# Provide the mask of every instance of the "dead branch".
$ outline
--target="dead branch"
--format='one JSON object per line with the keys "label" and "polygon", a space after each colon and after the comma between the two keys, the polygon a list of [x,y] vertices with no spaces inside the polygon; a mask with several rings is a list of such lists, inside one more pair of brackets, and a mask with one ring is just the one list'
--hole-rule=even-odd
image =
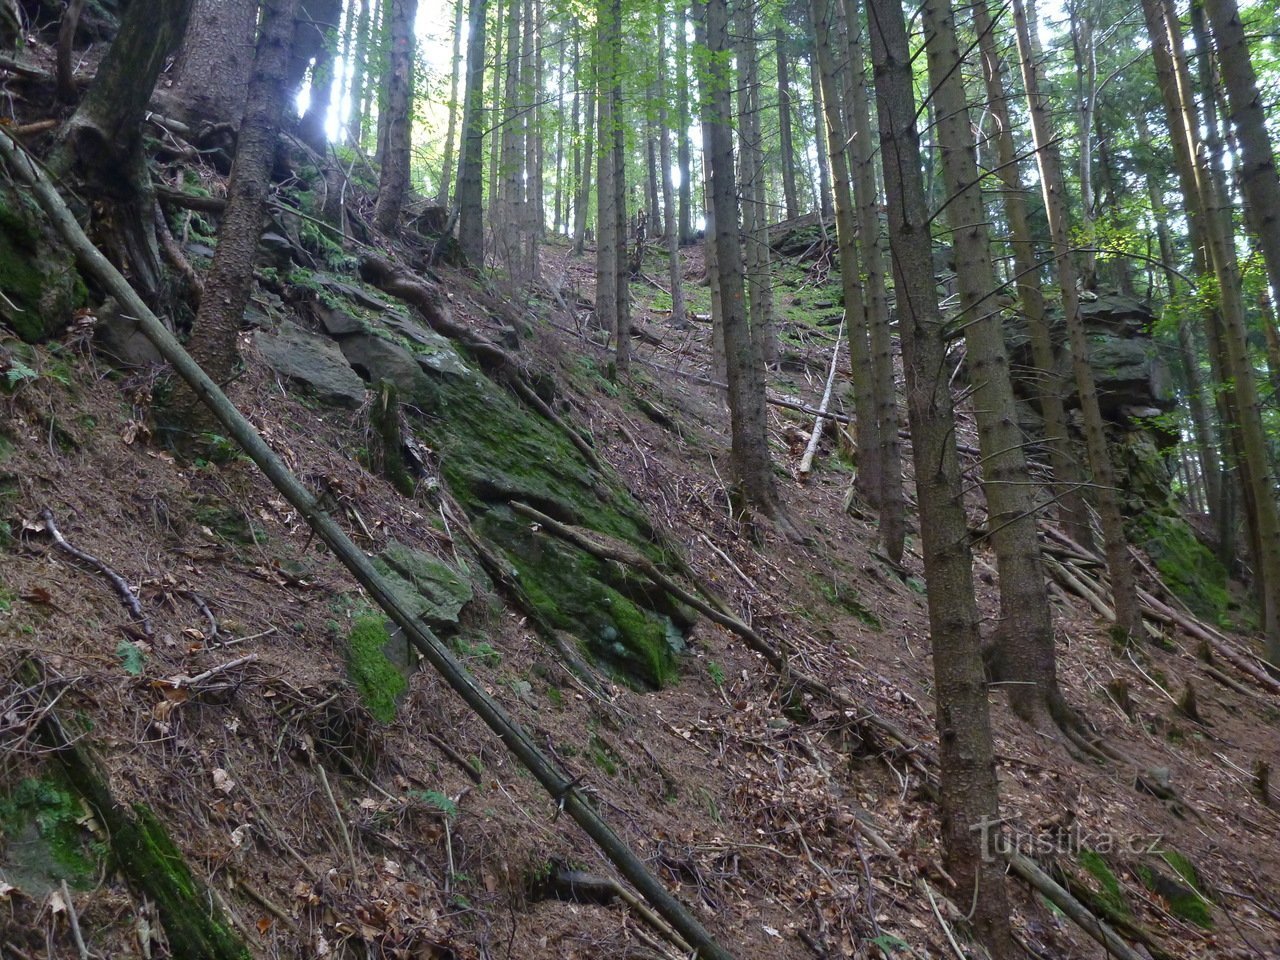
{"label": "dead branch", "polygon": [[123,603],[140,626],[147,637],[153,636],[152,624],[145,614],[136,594],[124,579],[102,561],[92,555],[73,546],[65,539],[57,527],[52,512],[49,508],[43,508],[39,515],[56,546],[65,553],[93,568],[100,574],[109,580]]}
{"label": "dead branch", "polygon": [[836,376],[844,329],[844,318],[842,317],[834,348],[824,391],[812,432],[799,466],[799,473],[802,479],[808,476],[821,438]]}

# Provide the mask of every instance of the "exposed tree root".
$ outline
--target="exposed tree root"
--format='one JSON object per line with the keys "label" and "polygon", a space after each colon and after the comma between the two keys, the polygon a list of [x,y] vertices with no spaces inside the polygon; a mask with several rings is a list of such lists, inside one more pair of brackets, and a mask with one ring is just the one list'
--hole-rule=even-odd
{"label": "exposed tree root", "polygon": [[56,546],[66,554],[90,566],[109,581],[124,604],[147,637],[151,637],[153,633],[152,624],[146,615],[136,594],[124,579],[112,569],[96,557],[71,545],[63,536],[56,525],[50,508],[44,508],[39,515]]}

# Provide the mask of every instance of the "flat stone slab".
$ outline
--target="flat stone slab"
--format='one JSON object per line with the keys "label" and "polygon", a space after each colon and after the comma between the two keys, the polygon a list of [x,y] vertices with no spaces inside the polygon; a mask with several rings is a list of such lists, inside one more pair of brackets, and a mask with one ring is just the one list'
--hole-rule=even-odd
{"label": "flat stone slab", "polygon": [[280,374],[307,387],[322,401],[351,408],[357,407],[365,400],[366,386],[347,361],[337,343],[328,338],[304,330],[291,322],[284,321],[275,332],[259,330],[254,333],[254,341],[265,362]]}

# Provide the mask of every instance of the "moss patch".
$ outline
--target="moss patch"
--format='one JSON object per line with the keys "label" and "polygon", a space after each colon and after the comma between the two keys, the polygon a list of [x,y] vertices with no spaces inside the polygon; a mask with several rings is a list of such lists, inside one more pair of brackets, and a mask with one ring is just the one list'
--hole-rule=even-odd
{"label": "moss patch", "polygon": [[580,526],[632,544],[659,565],[667,565],[668,548],[615,475],[594,469],[559,430],[479,374],[436,373],[430,370],[414,402],[423,415],[414,428],[439,455],[442,478],[473,520],[476,530],[502,553],[531,607],[546,624],[574,635],[597,661],[611,669],[625,682],[640,688],[660,687],[676,676],[675,657],[692,618],[663,594],[551,536],[511,510],[510,501],[523,501],[561,522]]}
{"label": "moss patch", "polygon": [[1203,885],[1198,873],[1191,861],[1184,855],[1170,848],[1159,850],[1159,855],[1174,872],[1177,879],[1167,876],[1157,868],[1147,865],[1140,865],[1135,868],[1135,873],[1146,888],[1162,898],[1173,915],[1207,929],[1213,928],[1211,905],[1205,895]]}
{"label": "moss patch", "polygon": [[1219,561],[1195,536],[1188,525],[1181,518],[1155,513],[1147,513],[1132,520],[1134,541],[1146,550],[1167,585],[1200,617],[1214,623],[1221,623],[1227,608],[1226,572]]}
{"label": "moss patch", "polygon": [[0,185],[0,288],[5,296],[0,299],[0,321],[6,323],[26,342],[35,342],[45,339],[70,320],[73,311],[85,301],[87,291],[70,257],[54,246],[42,233],[38,220],[28,201],[9,187]]}
{"label": "moss patch", "polygon": [[1079,857],[1080,864],[1096,882],[1098,887],[1096,898],[1099,904],[1109,913],[1114,916],[1128,916],[1130,911],[1117,877],[1102,857],[1094,851],[1086,848],[1081,851]]}
{"label": "moss patch", "polygon": [[79,799],[67,785],[54,778],[25,778],[8,795],[0,798],[0,831],[3,835],[3,858],[6,872],[11,882],[33,894],[40,894],[52,889],[63,879],[75,887],[86,888],[93,884],[105,853],[103,845],[95,841],[82,825],[87,814]]}
{"label": "moss patch", "polygon": [[397,701],[406,691],[408,684],[402,673],[391,663],[383,649],[391,642],[384,617],[380,615],[367,615],[357,619],[345,645],[348,676],[356,687],[369,711],[380,722],[388,724],[395,720]]}

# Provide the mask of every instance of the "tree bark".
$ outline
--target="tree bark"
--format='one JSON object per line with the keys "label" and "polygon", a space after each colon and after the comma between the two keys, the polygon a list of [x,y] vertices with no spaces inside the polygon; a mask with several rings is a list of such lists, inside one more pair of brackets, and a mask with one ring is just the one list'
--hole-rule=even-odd
{"label": "tree bark", "polygon": [[800,216],[795,173],[795,152],[792,122],[792,99],[790,87],[790,59],[788,53],[788,40],[782,26],[775,28],[775,53],[777,66],[780,166],[782,178],[786,219],[791,220]]}
{"label": "tree bark", "polygon": [[108,209],[102,223],[117,262],[124,266],[147,298],[154,301],[162,287],[162,269],[153,218],[155,199],[143,149],[141,126],[158,77],[170,52],[182,41],[192,8],[191,0],[134,0],[123,16],[118,34],[102,59],[94,81],[76,109],[60,131],[49,165],[58,175],[77,174]]}
{"label": "tree bark", "polygon": [[[664,15],[660,20],[657,33],[658,63],[657,78],[658,129],[663,205],[663,235],[668,257],[668,275],[672,304],[671,323],[677,330],[688,327],[683,286],[683,271],[681,266],[677,199],[672,176],[672,158],[671,139],[668,123],[666,40],[668,25]],[[683,21],[679,25],[683,30]]]}
{"label": "tree bark", "polygon": [[194,124],[204,121],[213,123],[226,122],[239,126],[246,103],[250,73],[254,62],[255,36],[259,5],[257,0],[195,0],[190,26],[177,58],[172,93],[183,109],[182,119]]}
{"label": "tree bark", "polygon": [[448,207],[454,160],[454,146],[457,135],[458,118],[461,112],[458,96],[463,66],[463,58],[461,42],[466,13],[465,0],[455,0],[455,22],[452,49],[449,108],[447,131],[445,141],[440,184],[436,195],[436,205],[443,207]]}
{"label": "tree bark", "polygon": [[597,277],[596,312],[598,321],[614,337],[614,362],[619,376],[626,376],[630,366],[629,284],[626,251],[625,132],[621,113],[622,95],[622,43],[621,0],[600,0],[597,10],[599,35],[597,76],[600,150],[597,195]]}
{"label": "tree bark", "polygon": [[677,75],[676,106],[676,149],[680,183],[678,189],[679,222],[678,237],[680,244],[691,243],[695,237],[692,227],[692,168],[689,138],[690,117],[689,98],[690,85],[688,64],[687,17],[689,3],[697,0],[676,0],[675,34],[676,38],[675,50]]}
{"label": "tree bark", "polygon": [[414,50],[415,46],[414,31],[418,0],[390,0],[390,46],[384,82],[387,86],[385,142],[378,150],[382,160],[378,193],[374,213],[374,227],[390,237],[398,233],[400,215],[410,182]]}
{"label": "tree bark", "polygon": [[773,320],[773,305],[768,220],[765,190],[761,122],[760,90],[754,4],[744,4],[740,10],[738,46],[741,57],[741,81],[738,88],[739,114],[739,156],[745,250],[745,265],[748,284],[750,322],[753,341],[761,351],[766,366],[775,366],[778,359],[778,346]]}
{"label": "tree bark", "polygon": [[460,155],[456,204],[458,211],[458,238],[460,250],[469,263],[478,268],[484,267],[483,205],[483,185],[482,181],[484,137],[483,96],[485,61],[485,29],[487,0],[469,0],[466,66],[467,73],[464,99],[462,133],[463,139]]}
{"label": "tree bark", "polygon": [[816,54],[810,51],[809,62],[818,174],[816,205],[823,224],[830,223],[834,215],[834,203],[831,178],[832,161],[829,154],[827,137],[824,133],[825,109],[820,66]]}
{"label": "tree bark", "polygon": [[895,563],[902,561],[906,523],[896,384],[885,265],[880,223],[875,157],[877,152],[869,110],[872,94],[866,83],[866,59],[858,0],[844,0],[844,11],[851,78],[851,105],[852,137],[848,146],[857,212],[858,239],[865,275],[866,313],[870,354],[870,368],[880,451],[879,467],[880,479],[880,543],[887,557]]}
{"label": "tree bark", "polygon": [[753,340],[746,309],[738,205],[734,169],[728,18],[725,0],[709,0],[703,8],[695,6],[695,24],[711,60],[701,72],[702,108],[710,181],[708,234],[714,233],[718,301],[721,306],[732,441],[731,459],[734,479],[733,501],[745,517],[753,510],[788,529],[774,482],[768,440],[763,361]]}
{"label": "tree bark", "polygon": [[[217,246],[189,343],[190,353],[211,378],[220,383],[230,378],[238,358],[237,339],[252,286],[253,270],[263,226],[266,201],[286,96],[286,78],[297,0],[266,0],[263,5],[263,18],[249,83],[248,98],[240,130],[227,203],[219,228]],[[200,426],[198,399],[189,394],[184,405],[189,424]]]}
{"label": "tree bark", "polygon": [[946,376],[946,335],[937,303],[928,215],[920,172],[922,168],[909,45],[900,0],[869,0],[868,8],[890,236],[904,363],[931,632],[940,768],[940,812],[948,873],[956,881],[955,900],[973,904],[973,930],[997,960],[1015,957],[1002,864],[982,842],[998,836],[999,805],[986,683],[983,671],[967,524],[963,506],[951,392]]}
{"label": "tree bark", "polygon": [[1089,359],[1089,342],[1080,316],[1076,272],[1072,257],[1066,217],[1065,191],[1060,162],[1049,123],[1048,104],[1040,92],[1038,69],[1023,0],[1012,0],[1024,86],[1029,109],[1056,274],[1072,352],[1072,364],[1084,422],[1084,431],[1102,530],[1107,567],[1111,580],[1117,626],[1135,640],[1142,636],[1142,624],[1133,571],[1101,411]]}
{"label": "tree bark", "polygon": [[960,310],[954,321],[963,325],[967,349],[966,360],[981,451],[983,487],[988,507],[988,532],[996,555],[1002,615],[994,640],[995,679],[1008,682],[1010,706],[1024,719],[1037,721],[1045,715],[1058,724],[1076,722],[1063,697],[1057,679],[1053,632],[1037,528],[1037,506],[1023,448],[999,306],[974,140],[961,71],[961,57],[950,0],[926,0],[922,9],[932,96],[939,118],[938,134],[943,178],[948,196],[944,209],[953,237]]}
{"label": "tree bark", "polygon": [[1003,185],[1004,212],[1009,226],[1019,300],[1028,325],[1035,371],[1034,389],[1045,425],[1045,440],[1053,476],[1052,490],[1060,524],[1074,541],[1086,547],[1093,546],[1093,535],[1081,482],[1081,473],[1071,439],[1063,399],[1067,391],[1050,333],[1040,278],[1041,271],[1028,221],[1027,195],[1016,156],[1004,82],[1005,65],[997,50],[993,25],[985,1],[974,5],[974,28],[978,36],[989,107],[996,126],[997,174]]}
{"label": "tree bark", "polygon": [[875,393],[861,265],[858,254],[857,225],[848,165],[848,137],[845,128],[837,75],[837,62],[843,63],[845,56],[837,56],[832,44],[835,31],[835,0],[811,0],[811,21],[815,38],[815,55],[825,121],[827,151],[830,167],[842,291],[850,356],[850,376],[853,383],[858,471],[855,482],[859,492],[876,510],[882,510],[884,483],[879,425],[880,410]]}

